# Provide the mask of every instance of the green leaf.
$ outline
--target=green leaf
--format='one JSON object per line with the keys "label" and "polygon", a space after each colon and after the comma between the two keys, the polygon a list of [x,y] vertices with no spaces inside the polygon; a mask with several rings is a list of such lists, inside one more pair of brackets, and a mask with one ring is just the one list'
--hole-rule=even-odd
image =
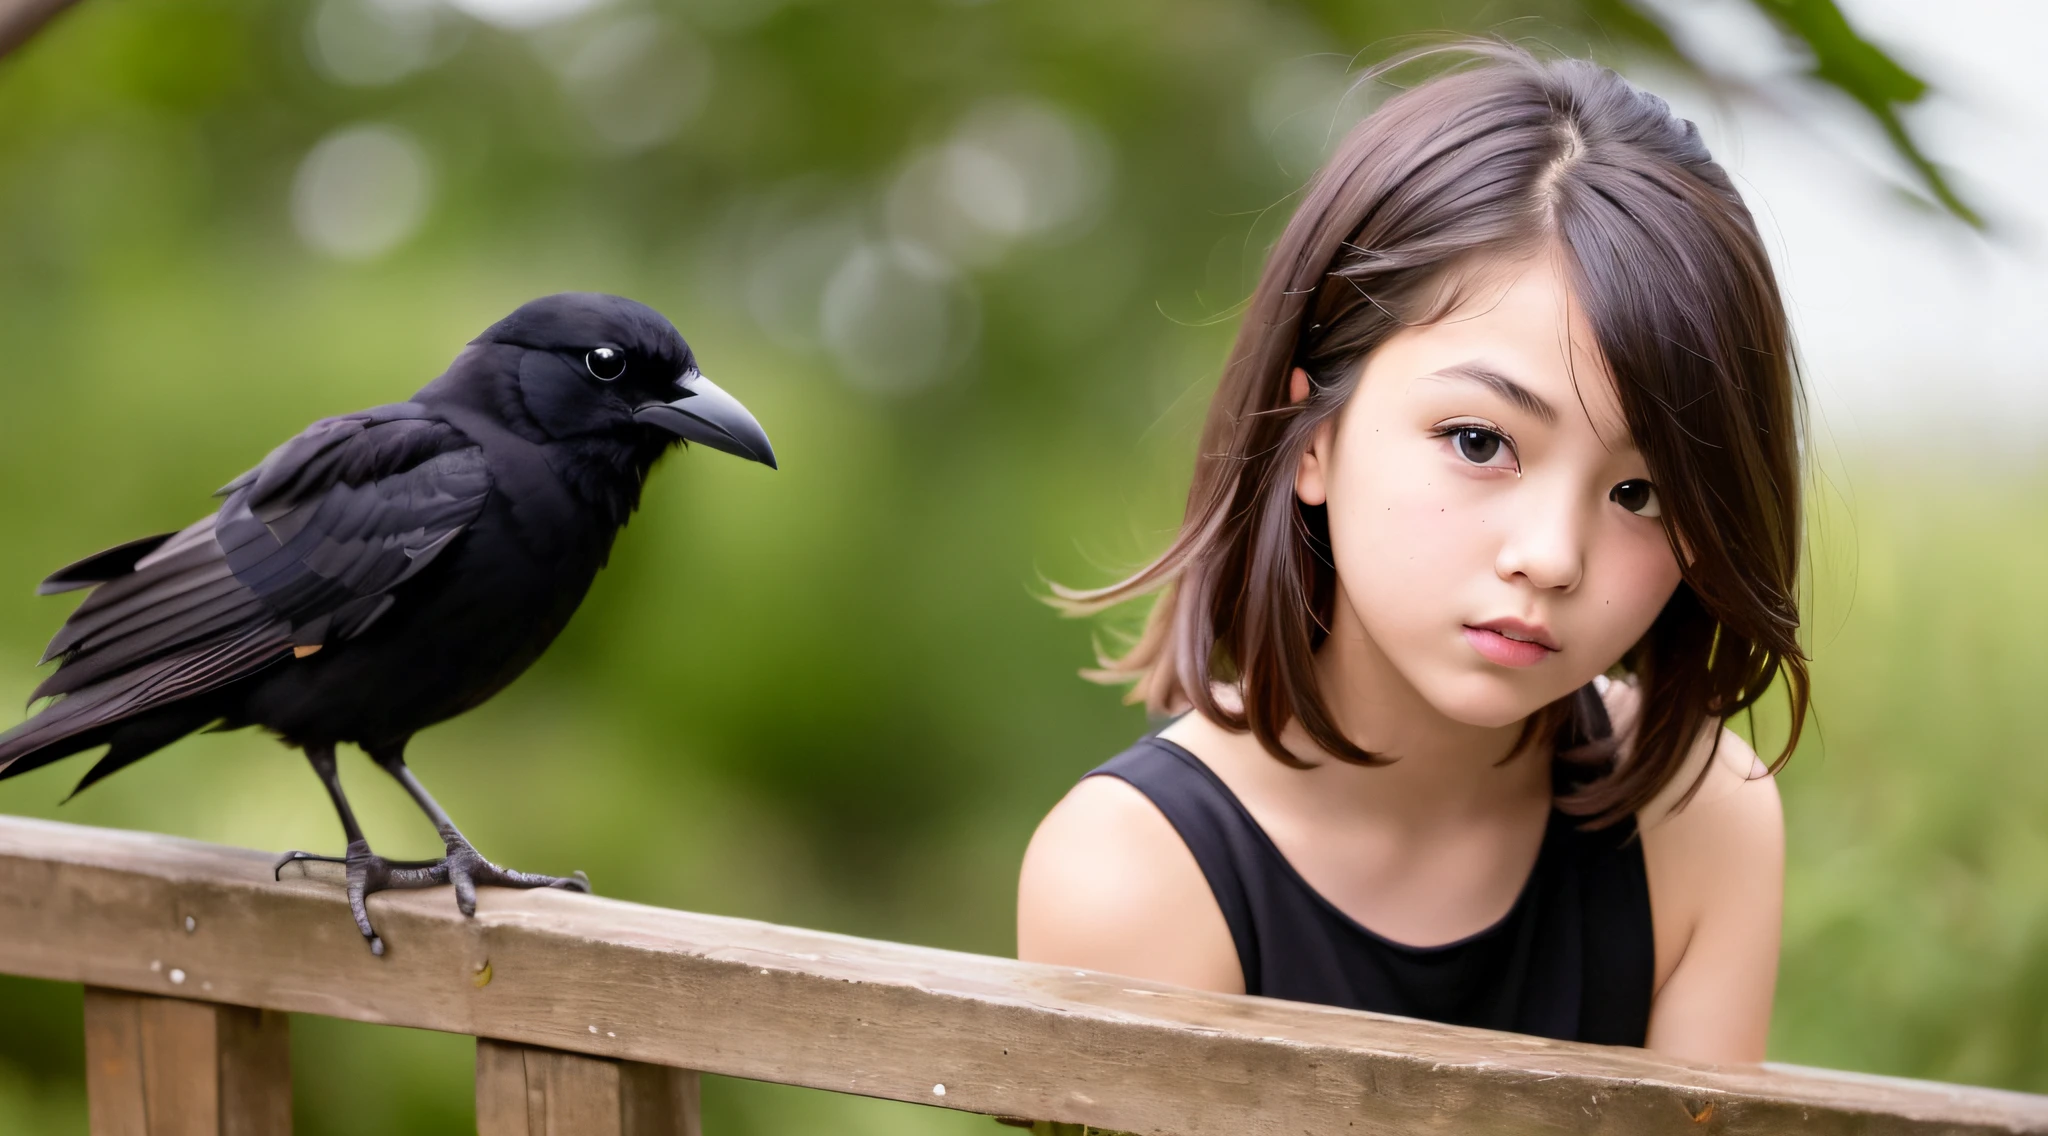
{"label": "green leaf", "polygon": [[1920,101],[1929,91],[1928,84],[1856,32],[1833,0],[1752,0],[1774,23],[1806,45],[1814,58],[1809,74],[1854,99],[1876,120],[1899,155],[1918,173],[1927,191],[1949,212],[1973,226],[1983,228],[1983,219],[1955,190],[1941,169],[1923,152],[1900,118],[1900,109]]}

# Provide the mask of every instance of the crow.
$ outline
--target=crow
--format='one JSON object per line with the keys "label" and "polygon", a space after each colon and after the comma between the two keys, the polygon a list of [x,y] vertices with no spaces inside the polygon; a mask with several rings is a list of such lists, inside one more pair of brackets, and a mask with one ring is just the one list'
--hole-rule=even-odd
{"label": "crow", "polygon": [[[776,467],[765,432],[741,404],[702,375],[690,348],[670,322],[648,306],[610,294],[564,293],[531,301],[485,331],[410,400],[318,421],[220,490],[218,511],[181,530],[125,543],[59,570],[41,584],[42,595],[92,588],[52,641],[42,662],[59,663],[30,698],[55,700],[0,738],[0,780],[105,745],[74,793],[196,730],[262,727],[305,754],[332,799],[348,844],[343,858],[290,852],[278,864],[317,859],[345,864],[351,913],[374,954],[385,953],[365,902],[376,891],[453,883],[458,909],[473,916],[476,884],[589,891],[587,881],[510,871],[482,858],[406,765],[405,750],[415,732],[479,706],[527,670],[569,621],[639,501],[649,469],[671,446],[688,441]],[[342,742],[354,743],[401,784],[439,830],[447,855],[435,861],[391,861],[372,854],[342,790],[334,754]]]}

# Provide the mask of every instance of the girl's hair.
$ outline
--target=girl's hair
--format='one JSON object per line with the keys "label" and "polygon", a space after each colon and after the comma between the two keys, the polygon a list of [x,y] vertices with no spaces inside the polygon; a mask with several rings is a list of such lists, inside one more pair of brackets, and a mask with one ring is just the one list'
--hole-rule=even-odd
{"label": "girl's hair", "polygon": [[[1353,130],[1313,181],[1266,263],[1207,417],[1184,520],[1168,550],[1133,576],[1101,590],[1055,589],[1060,603],[1078,614],[1161,591],[1141,638],[1089,677],[1135,684],[1130,696],[1162,714],[1190,707],[1230,729],[1250,731],[1275,758],[1301,765],[1279,739],[1291,719],[1324,751],[1355,763],[1383,762],[1341,734],[1311,660],[1332,619],[1336,572],[1328,557],[1326,511],[1299,503],[1293,483],[1300,456],[1354,392],[1366,356],[1399,329],[1440,319],[1456,306],[1462,271],[1485,261],[1561,249],[1575,297],[1615,378],[1626,423],[1650,470],[1684,582],[1620,665],[1639,681],[1642,707],[1628,759],[1611,743],[1590,743],[1589,707],[1569,695],[1529,718],[1522,743],[1546,737],[1581,778],[1561,780],[1559,806],[1598,825],[1633,814],[1669,783],[1706,729],[1753,705],[1782,673],[1791,706],[1791,736],[1772,769],[1789,757],[1807,712],[1808,678],[1798,636],[1800,400],[1788,326],[1774,276],[1751,215],[1689,121],[1613,72],[1582,60],[1543,61],[1516,47],[1489,42],[1454,49],[1477,61],[1394,96]],[[1310,396],[1290,401],[1292,368],[1310,375]],[[1235,683],[1242,704],[1220,704],[1211,684]]]}

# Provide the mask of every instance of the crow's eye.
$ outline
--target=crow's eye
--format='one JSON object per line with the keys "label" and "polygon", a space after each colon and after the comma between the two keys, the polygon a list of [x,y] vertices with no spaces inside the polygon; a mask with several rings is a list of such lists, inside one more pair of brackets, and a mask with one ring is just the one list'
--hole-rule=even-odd
{"label": "crow's eye", "polygon": [[624,353],[616,349],[608,347],[599,347],[587,352],[585,359],[587,369],[597,379],[608,382],[618,379],[626,372],[627,360]]}

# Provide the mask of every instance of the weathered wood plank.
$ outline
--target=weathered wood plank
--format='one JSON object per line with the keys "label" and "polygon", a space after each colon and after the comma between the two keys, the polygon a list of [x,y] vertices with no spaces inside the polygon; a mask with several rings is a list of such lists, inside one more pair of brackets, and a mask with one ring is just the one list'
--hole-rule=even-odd
{"label": "weathered wood plank", "polygon": [[364,949],[332,880],[270,880],[270,855],[142,834],[0,817],[0,972],[463,1033],[577,1052],[983,1112],[1175,1136],[1458,1131],[1463,1136],[1541,1131],[1650,1136],[1659,1133],[2048,1133],[2048,1098],[1955,1086],[1766,1067],[1711,1068],[1664,1061],[1641,1051],[1575,1045],[1254,998],[1213,995],[1129,979],[673,911],[560,892],[484,889],[476,919],[459,916],[446,889],[377,895],[371,906],[391,950],[380,960]]}
{"label": "weathered wood plank", "polygon": [[476,1094],[479,1136],[701,1136],[697,1074],[681,1069],[615,1060],[480,1038],[478,1042]]}
{"label": "weathered wood plank", "polygon": [[93,1136],[281,1136],[291,1131],[291,1093],[287,1018],[282,1013],[88,986],[84,1008],[90,1125]]}
{"label": "weathered wood plank", "polygon": [[479,1136],[526,1136],[530,1130],[526,1092],[525,1047],[478,1038],[475,1094],[476,1098],[477,1128]]}
{"label": "weathered wood plank", "polygon": [[620,1062],[622,1129],[631,1136],[703,1136],[701,1113],[701,1078],[696,1071],[639,1062]]}

